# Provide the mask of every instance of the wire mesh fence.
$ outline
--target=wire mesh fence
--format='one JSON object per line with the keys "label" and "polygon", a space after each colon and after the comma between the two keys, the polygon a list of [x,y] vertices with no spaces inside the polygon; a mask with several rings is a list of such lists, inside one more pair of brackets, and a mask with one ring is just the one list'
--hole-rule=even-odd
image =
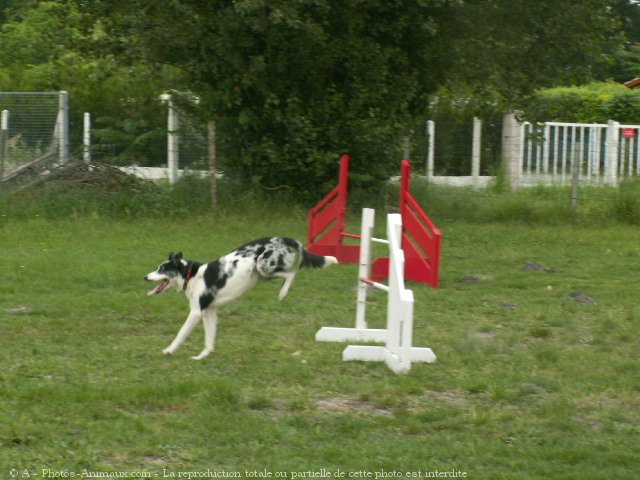
{"label": "wire mesh fence", "polygon": [[0,110],[1,114],[0,135],[0,179],[7,179],[24,169],[37,163],[53,160],[63,163],[67,162],[68,150],[68,121],[67,96],[66,92],[0,92]]}
{"label": "wire mesh fence", "polygon": [[[474,118],[461,118],[438,115],[432,118],[430,122],[424,122],[415,124],[411,132],[411,149],[410,156],[411,162],[417,172],[439,176],[469,176],[474,174],[473,159],[474,155],[478,157],[477,174],[484,176],[494,174],[500,165],[502,152],[501,136],[502,118],[488,116],[477,120],[481,126],[478,130],[478,139],[474,141]],[[478,151],[473,151],[476,146]],[[429,123],[433,124],[430,129]]]}
{"label": "wire mesh fence", "polygon": [[178,115],[179,120],[178,133],[179,140],[178,145],[179,166],[182,169],[193,171],[202,170],[208,170],[208,158],[207,129],[206,124],[179,110]]}

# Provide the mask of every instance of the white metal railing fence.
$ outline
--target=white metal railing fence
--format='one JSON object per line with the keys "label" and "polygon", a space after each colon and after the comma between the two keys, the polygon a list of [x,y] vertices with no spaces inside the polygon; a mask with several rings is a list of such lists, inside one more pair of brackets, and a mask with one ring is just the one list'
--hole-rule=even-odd
{"label": "white metal railing fence", "polygon": [[[567,184],[575,181],[614,185],[621,179],[629,177],[640,177],[640,125],[626,125],[611,120],[607,123],[593,124],[558,122],[548,122],[537,124],[526,122],[520,123],[514,114],[506,114],[503,121],[501,156],[507,180],[514,186],[541,184]],[[464,186],[485,186],[491,178],[479,176],[482,123],[474,118],[472,147],[469,153],[471,176],[434,176],[434,151],[435,123],[428,120],[426,129],[428,142],[425,169],[428,178],[435,183]]]}
{"label": "white metal railing fence", "polygon": [[622,178],[636,176],[640,177],[640,141],[639,137],[640,131],[640,125],[619,125],[619,136],[620,142],[618,148],[618,176]]}
{"label": "white metal railing fence", "polygon": [[0,92],[0,110],[1,114],[0,131],[0,180],[9,178],[28,166],[43,160],[54,160],[61,164],[68,163],[69,148],[68,92]]}
{"label": "white metal railing fence", "polygon": [[621,178],[640,175],[640,154],[638,142],[639,125],[622,125],[617,122],[611,121],[606,124],[594,124],[551,122],[534,125],[525,121],[521,126],[521,155],[523,179],[524,183],[535,181],[543,181],[547,183],[565,183],[576,175],[580,180],[598,183],[615,184]]}

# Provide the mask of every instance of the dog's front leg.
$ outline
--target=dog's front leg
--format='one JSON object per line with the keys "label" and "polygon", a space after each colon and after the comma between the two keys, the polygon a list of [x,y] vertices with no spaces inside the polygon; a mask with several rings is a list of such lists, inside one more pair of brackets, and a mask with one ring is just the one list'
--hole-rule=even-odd
{"label": "dog's front leg", "polygon": [[198,322],[201,317],[201,312],[196,310],[191,310],[191,311],[187,319],[179,331],[172,343],[166,348],[162,351],[166,355],[172,355],[179,346],[184,342]]}
{"label": "dog's front leg", "polygon": [[205,335],[205,346],[200,354],[191,358],[194,360],[200,360],[206,357],[213,352],[214,348],[217,325],[217,313],[215,309],[212,309],[203,311],[203,319]]}
{"label": "dog's front leg", "polygon": [[296,273],[297,272],[289,272],[281,274],[285,279],[282,287],[279,293],[279,300],[283,300],[286,297],[295,277]]}

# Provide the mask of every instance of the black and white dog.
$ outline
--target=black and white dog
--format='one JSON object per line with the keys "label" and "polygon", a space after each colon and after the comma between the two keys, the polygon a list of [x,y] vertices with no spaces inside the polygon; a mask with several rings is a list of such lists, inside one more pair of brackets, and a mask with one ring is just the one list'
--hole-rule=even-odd
{"label": "black and white dog", "polygon": [[314,255],[303,248],[302,244],[296,240],[284,237],[272,237],[255,240],[208,264],[183,259],[182,253],[174,254],[170,252],[169,259],[160,265],[157,270],[146,275],[144,280],[161,283],[148,292],[148,296],[157,295],[170,286],[183,291],[188,299],[190,307],[189,316],[173,341],[162,353],[170,356],[186,339],[202,317],[205,333],[205,346],[200,354],[191,358],[198,360],[206,358],[214,349],[217,321],[217,308],[238,298],[256,284],[258,280],[279,277],[285,279],[279,294],[280,301],[285,298],[299,268],[310,267],[322,268],[338,263],[335,257]]}

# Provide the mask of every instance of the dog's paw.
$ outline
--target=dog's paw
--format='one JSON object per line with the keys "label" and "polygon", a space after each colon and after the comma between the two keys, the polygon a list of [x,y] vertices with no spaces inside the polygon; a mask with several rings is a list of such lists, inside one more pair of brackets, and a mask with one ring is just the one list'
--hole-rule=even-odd
{"label": "dog's paw", "polygon": [[203,359],[207,357],[212,351],[213,350],[204,349],[199,355],[191,357],[192,360],[194,360],[198,361]]}
{"label": "dog's paw", "polygon": [[165,348],[162,352],[164,355],[169,356],[173,355],[174,351],[173,350],[169,348]]}

